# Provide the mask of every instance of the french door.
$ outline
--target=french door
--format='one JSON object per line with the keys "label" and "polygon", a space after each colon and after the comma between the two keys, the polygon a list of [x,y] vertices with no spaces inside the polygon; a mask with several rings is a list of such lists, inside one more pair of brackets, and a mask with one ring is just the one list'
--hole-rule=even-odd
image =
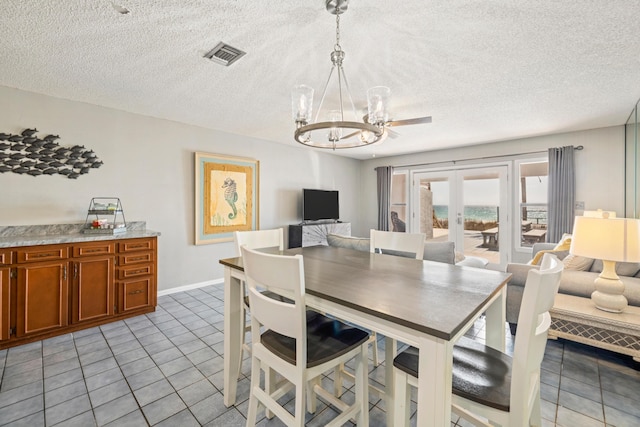
{"label": "french door", "polygon": [[491,166],[478,168],[417,172],[413,172],[411,230],[418,231],[426,234],[428,239],[455,241],[456,250],[467,256],[478,256],[486,259],[493,265],[505,266],[511,251],[511,244],[509,220],[507,173],[507,166]]}

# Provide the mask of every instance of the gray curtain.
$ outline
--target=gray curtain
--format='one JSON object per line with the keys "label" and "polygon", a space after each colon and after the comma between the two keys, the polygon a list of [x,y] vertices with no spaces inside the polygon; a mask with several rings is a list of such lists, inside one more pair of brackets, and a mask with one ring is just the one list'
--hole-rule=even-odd
{"label": "gray curtain", "polygon": [[571,233],[574,221],[575,211],[575,182],[574,149],[573,145],[564,147],[550,148],[548,152],[549,175],[548,188],[548,229],[546,237],[546,242],[559,242],[564,233]]}
{"label": "gray curtain", "polygon": [[390,205],[390,199],[391,185],[393,170],[391,166],[376,167],[377,177],[377,187],[378,209],[378,230],[383,231],[389,231]]}

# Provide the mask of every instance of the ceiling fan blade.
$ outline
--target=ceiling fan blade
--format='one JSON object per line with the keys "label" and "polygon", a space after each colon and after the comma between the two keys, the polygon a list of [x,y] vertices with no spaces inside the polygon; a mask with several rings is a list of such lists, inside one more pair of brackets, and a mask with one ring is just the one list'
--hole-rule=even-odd
{"label": "ceiling fan blade", "polygon": [[396,120],[390,121],[385,124],[388,126],[401,126],[408,125],[423,124],[427,124],[432,122],[432,117],[430,116],[426,116],[428,117],[423,117],[410,119],[400,120]]}
{"label": "ceiling fan blade", "polygon": [[399,133],[395,131],[390,129],[391,128],[386,127],[385,130],[390,139],[394,139],[398,138],[400,135]]}
{"label": "ceiling fan blade", "polygon": [[357,131],[356,131],[341,137],[340,139],[342,140],[350,138],[361,133],[361,131],[359,130]]}

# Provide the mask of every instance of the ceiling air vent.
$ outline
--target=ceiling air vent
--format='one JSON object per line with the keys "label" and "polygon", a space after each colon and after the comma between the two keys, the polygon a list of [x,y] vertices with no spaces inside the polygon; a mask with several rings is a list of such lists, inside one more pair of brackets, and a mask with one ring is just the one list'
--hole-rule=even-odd
{"label": "ceiling air vent", "polygon": [[236,61],[246,53],[221,41],[217,46],[210,51],[205,54],[204,57],[221,64],[227,66],[231,65],[232,63]]}

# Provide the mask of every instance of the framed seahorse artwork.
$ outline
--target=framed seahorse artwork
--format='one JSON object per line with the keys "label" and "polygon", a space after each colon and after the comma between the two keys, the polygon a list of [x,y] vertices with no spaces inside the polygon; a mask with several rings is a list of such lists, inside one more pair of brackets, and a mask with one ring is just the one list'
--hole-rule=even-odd
{"label": "framed seahorse artwork", "polygon": [[259,185],[259,161],[252,159],[205,153],[195,152],[195,245],[224,242],[233,240],[233,231],[257,230],[259,226],[259,211],[258,207]]}

